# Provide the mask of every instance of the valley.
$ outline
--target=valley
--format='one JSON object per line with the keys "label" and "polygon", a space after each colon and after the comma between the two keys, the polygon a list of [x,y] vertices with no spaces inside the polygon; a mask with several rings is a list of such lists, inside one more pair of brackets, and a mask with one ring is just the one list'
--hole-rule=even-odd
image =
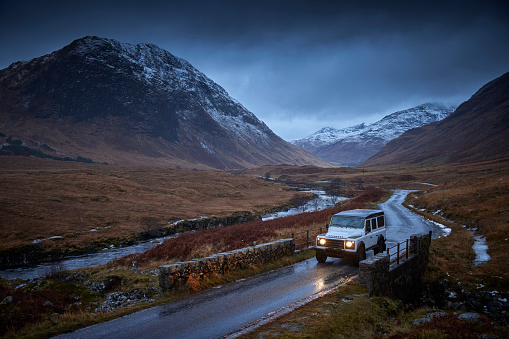
{"label": "valley", "polygon": [[[508,195],[509,189],[506,177],[509,172],[509,161],[503,159],[479,163],[422,167],[399,166],[382,168],[319,168],[292,166],[271,166],[227,173],[215,172],[194,172],[141,168],[120,168],[102,165],[71,163],[29,158],[11,158],[11,162],[2,164],[2,183],[8,183],[8,178],[13,175],[28,182],[24,185],[11,185],[9,190],[2,191],[3,220],[11,218],[6,207],[26,208],[41,205],[38,213],[64,207],[68,213],[61,213],[58,221],[64,226],[61,231],[56,223],[50,228],[23,229],[26,234],[38,234],[39,239],[62,235],[62,238],[50,239],[40,242],[45,246],[69,246],[71,240],[78,246],[98,240],[107,243],[109,228],[76,236],[66,235],[68,231],[79,232],[117,218],[124,213],[130,213],[131,228],[124,228],[126,238],[148,226],[141,223],[149,210],[154,217],[160,211],[159,224],[185,215],[189,218],[198,217],[207,213],[221,215],[240,210],[257,211],[287,204],[297,193],[292,187],[285,184],[313,183],[325,186],[335,183],[336,187],[353,198],[342,203],[343,208],[370,207],[366,203],[376,203],[381,196],[358,200],[377,187],[409,189],[418,191],[407,199],[415,211],[452,229],[452,234],[432,242],[430,261],[431,274],[427,285],[447,277],[453,281],[461,281],[469,290],[481,284],[486,288],[507,291],[509,278],[503,269],[507,260],[507,205],[503,203]],[[116,261],[114,265],[99,266],[68,273],[53,271],[55,280],[61,275],[77,281],[84,278],[86,283],[121,279],[124,293],[141,289],[148,296],[154,296],[153,270],[160,264],[182,260],[180,245],[185,244],[195,246],[189,257],[201,257],[223,251],[218,245],[229,243],[241,233],[248,243],[256,239],[263,242],[286,237],[292,232],[323,226],[333,211],[324,210],[300,216],[288,216],[279,221],[266,221],[267,226],[254,222],[196,232],[180,238],[179,242],[168,242],[167,247],[177,249],[174,260],[160,249]],[[104,196],[103,201],[108,206],[95,210],[101,216],[94,223],[74,224],[84,205],[83,198],[73,198],[73,183],[90,187],[87,191],[79,190],[79,196]],[[460,225],[466,221],[471,225],[476,225],[479,233],[485,235],[491,259],[482,265],[474,265],[473,238],[469,230]],[[217,282],[206,279],[196,285],[188,285],[192,293],[209,287]],[[188,199],[191,190],[202,199],[199,206]],[[154,207],[170,200],[181,202],[170,209],[164,203],[160,209]],[[46,188],[35,196],[28,183]],[[108,319],[127,310],[120,309],[100,316]],[[278,227],[277,233],[261,233],[270,224]],[[133,191],[122,199],[116,193],[119,187],[126,192]],[[59,213],[54,210],[51,215],[42,214],[39,223]],[[80,318],[79,323],[90,323],[91,319]],[[478,205],[480,198],[490,206]],[[45,207],[45,200],[57,204]],[[93,203],[86,203],[87,210],[91,210]],[[134,272],[130,268],[135,261],[137,266]],[[234,199],[224,200],[240,191]],[[284,322],[288,315],[274,322]],[[27,243],[37,237],[26,237]],[[62,180],[66,175],[75,180]],[[23,223],[19,223],[17,230],[22,230]],[[237,275],[224,279],[239,279]],[[108,189],[113,184],[117,186],[114,190]],[[499,225],[495,230],[488,225]],[[490,202],[489,197],[501,203]],[[54,201],[52,197],[59,197],[60,201]],[[84,175],[92,178],[84,181]],[[467,211],[456,210],[461,207]],[[62,317],[60,321],[69,322]]]}
{"label": "valley", "polygon": [[126,168],[94,164],[88,164],[21,157],[0,157],[0,215],[2,243],[0,249],[3,253],[21,251],[32,248],[69,255],[90,252],[131,240],[141,239],[164,228],[171,228],[171,224],[179,220],[205,217],[243,217],[253,219],[280,206],[288,205],[293,197],[310,197],[311,193],[299,193],[290,187],[278,185],[250,176],[241,176],[218,172],[189,171],[170,169],[134,167]]}
{"label": "valley", "polygon": [[[429,308],[453,312],[476,312],[498,326],[489,333],[507,334],[509,286],[509,209],[508,72],[485,84],[473,96],[455,109],[438,104],[426,104],[392,114],[373,125],[360,124],[342,131],[322,130],[308,145],[333,132],[352,136],[314,153],[285,141],[217,84],[186,61],[151,43],[132,44],[88,35],[52,53],[26,61],[15,62],[0,71],[0,267],[4,268],[130,245],[137,241],[175,234],[147,251],[118,257],[104,265],[68,270],[63,265],[53,264],[40,280],[0,280],[0,335],[47,337],[180,299],[217,286],[309,259],[315,253],[311,249],[264,264],[253,264],[236,271],[187,278],[182,287],[164,292],[158,288],[158,267],[290,237],[295,233],[323,227],[338,211],[361,208],[376,208],[393,194],[403,200],[401,190],[409,194],[403,204],[413,212],[447,228],[447,232],[432,241],[428,265],[422,282],[419,303],[404,306],[383,298],[373,300],[358,288],[343,286],[370,311],[378,309],[378,320],[350,318],[367,328],[344,334],[345,326],[328,328],[324,338],[335,332],[350,337],[373,337],[390,332],[396,338],[414,335],[418,329],[411,323]],[[261,220],[261,215],[301,205],[313,196],[301,189],[321,189],[338,199],[331,207],[270,220]],[[335,310],[325,311],[318,305],[319,325],[303,318],[304,328],[319,333],[315,327],[335,323]],[[484,238],[488,258],[479,262],[472,245]],[[405,237],[412,219],[406,218],[392,230]],[[114,298],[133,301],[111,306]],[[357,167],[340,167],[330,162],[352,164]],[[344,301],[326,301],[335,305]]]}

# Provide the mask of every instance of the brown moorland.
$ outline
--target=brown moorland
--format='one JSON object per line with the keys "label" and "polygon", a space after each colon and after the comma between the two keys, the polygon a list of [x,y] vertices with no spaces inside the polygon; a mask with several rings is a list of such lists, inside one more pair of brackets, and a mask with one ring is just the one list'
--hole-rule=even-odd
{"label": "brown moorland", "polygon": [[0,251],[17,246],[31,244],[36,240],[48,239],[40,243],[43,248],[85,246],[93,242],[128,239],[154,225],[162,227],[179,220],[197,218],[205,216],[228,216],[237,211],[263,212],[289,203],[296,195],[310,195],[296,191],[287,186],[265,181],[255,177],[234,175],[222,172],[205,172],[155,168],[127,168],[95,164],[89,164],[20,157],[0,157],[0,236],[2,240]]}
{"label": "brown moorland", "polygon": [[[469,288],[475,288],[477,283],[486,283],[488,288],[498,287],[500,291],[507,291],[507,276],[503,270],[509,258],[507,235],[508,224],[506,203],[508,194],[506,178],[509,169],[507,160],[494,161],[459,165],[411,167],[395,166],[391,168],[350,169],[314,169],[290,166],[270,167],[271,177],[302,182],[313,180],[334,180],[345,190],[358,190],[359,186],[366,188],[377,186],[403,188],[418,188],[422,191],[409,197],[409,202],[420,209],[419,212],[454,229],[450,235],[432,242],[428,275],[426,279],[428,284],[444,278],[454,281],[469,279]],[[31,333],[56,333],[100,321],[85,310],[86,305],[99,302],[105,297],[97,294],[89,295],[90,291],[81,285],[71,287],[67,295],[52,294],[54,289],[62,290],[57,282],[43,280],[37,283],[39,289],[51,294],[37,297],[40,302],[50,300],[55,306],[65,305],[69,295],[80,295],[80,300],[87,301],[75,312],[70,310],[42,321]],[[320,226],[328,216],[319,216],[324,213],[332,213],[332,211],[316,212],[287,220],[269,234],[262,234],[266,227],[254,222],[247,230],[243,230],[248,224],[196,232],[217,241],[211,234],[218,232],[220,238],[225,240],[229,232],[240,230],[233,239],[242,240],[240,244],[287,236],[289,232]],[[73,273],[64,273],[64,276],[85,276],[88,282],[107,278],[113,275],[122,279],[122,285],[112,289],[128,292],[139,289],[154,296],[153,288],[154,282],[151,270],[136,272],[126,268],[109,266],[83,270]],[[139,268],[148,267],[170,261],[174,258],[186,258],[185,253],[173,254],[166,252],[172,246],[161,246],[149,254],[127,257],[116,264],[129,266],[133,260],[139,260]],[[486,235],[491,258],[489,262],[479,266],[473,265],[472,234],[461,224],[476,225],[479,231]],[[382,315],[379,321],[384,321],[384,328],[392,327],[392,333],[400,333],[403,337],[416,329],[411,324],[413,318],[423,311],[417,309],[414,314],[398,316],[397,322],[393,319],[395,314]],[[46,162],[46,168],[40,167],[35,170],[23,170],[27,177],[29,172],[50,174],[70,171],[80,173],[85,167],[71,163],[58,164],[57,168],[51,168],[52,162]],[[194,250],[188,253],[187,258],[205,256],[219,249],[202,240]],[[352,311],[344,310],[341,296],[340,301],[323,301],[317,308],[331,307],[347,312],[348,317],[358,314],[357,310]],[[14,286],[2,282],[0,289],[2,296],[13,295],[22,299],[14,290]],[[244,171],[249,180],[259,180],[249,177],[267,174],[267,168]],[[143,169],[112,168],[122,174],[121,178],[129,178],[127,174],[138,173]],[[367,334],[376,335],[376,328],[370,319]],[[309,321],[314,322],[314,318],[305,314],[301,320],[306,327]],[[128,312],[120,309],[118,313],[100,315],[105,319]],[[373,306],[367,301],[365,306],[359,305],[365,312],[372,312]],[[325,313],[320,319],[320,323],[335,321]],[[288,325],[295,321],[282,318],[278,322]],[[279,188],[283,186],[260,180],[261,183]],[[150,176],[160,172],[147,169],[146,173]],[[490,225],[494,225],[493,236],[489,236]],[[358,208],[356,205],[344,205],[343,208]],[[379,191],[371,188],[367,190],[368,194]],[[10,173],[13,177],[17,172],[11,168]],[[41,319],[40,315],[34,314],[34,318]],[[211,282],[196,282],[205,285]],[[94,166],[85,168],[98,170]],[[464,213],[468,214],[468,220],[464,218]],[[252,234],[256,234],[255,238],[248,238]],[[2,175],[10,172],[4,169]],[[381,306],[386,310],[386,302]],[[183,233],[179,238],[186,239]],[[32,307],[28,301],[26,307]],[[353,331],[354,336],[360,332]],[[11,333],[18,331],[13,328]]]}
{"label": "brown moorland", "polygon": [[[435,296],[437,305],[443,304],[446,297],[443,288],[445,280],[451,285],[481,294],[500,293],[505,296],[509,291],[509,275],[506,268],[509,258],[509,174],[508,158],[491,161],[448,166],[394,166],[390,168],[371,168],[363,174],[364,182],[375,182],[381,178],[411,176],[411,181],[395,183],[402,188],[420,189],[409,196],[405,204],[427,218],[450,227],[452,231],[448,236],[432,240],[428,268],[425,274],[423,290],[428,297]],[[447,310],[449,314],[414,326],[415,320],[438,310],[419,305],[403,308],[388,298],[371,297],[353,281],[349,286],[341,288],[333,294],[318,299],[247,334],[245,338],[271,338],[280,337],[299,338],[303,336],[319,337],[412,338],[447,338],[507,337],[509,332],[507,324],[481,315],[479,321],[461,320],[454,315],[459,310]],[[486,237],[490,259],[480,264],[475,263],[476,254],[473,249],[474,234]],[[296,170],[293,176],[303,179],[304,175]],[[429,184],[415,186],[417,181]],[[499,320],[505,317],[503,313],[498,315]]]}
{"label": "brown moorland", "polygon": [[[108,289],[108,292],[115,291],[129,292],[138,291],[157,299],[157,289],[154,285],[153,269],[159,264],[177,259],[209,255],[225,249],[241,248],[254,241],[269,241],[281,238],[296,230],[318,225],[323,226],[333,213],[343,209],[363,208],[368,203],[375,203],[387,195],[386,191],[378,189],[369,189],[359,193],[356,197],[343,202],[340,206],[320,211],[311,212],[298,216],[289,216],[275,220],[246,223],[182,234],[178,238],[168,239],[162,244],[146,252],[121,258],[107,265],[89,268],[69,273],[57,269],[42,280],[29,283],[21,289],[15,289],[13,285],[0,280],[0,300],[10,296],[15,302],[0,305],[0,335],[7,333],[31,337],[43,337],[60,333],[67,330],[80,327],[127,313],[136,309],[120,309],[110,314],[106,312],[92,312],[92,305],[97,306],[106,297],[87,288],[94,281],[104,282],[113,280],[118,283]],[[165,296],[159,295],[159,302],[197,291],[213,285],[227,282],[235,279],[235,272],[230,275],[188,281],[187,286]],[[255,265],[246,272],[252,275],[265,269]],[[308,259],[310,255],[302,253],[300,260]],[[290,264],[300,256],[296,254],[295,259],[285,260]],[[274,263],[274,268],[285,263],[284,258],[281,263]],[[132,269],[132,261],[137,261],[136,269]],[[16,316],[21,310],[23,317]],[[81,300],[75,307],[76,300]]]}
{"label": "brown moorland", "polygon": [[[67,162],[21,157],[0,157],[0,235],[3,239],[0,250],[31,244],[36,240],[48,239],[38,244],[45,249],[58,248],[85,247],[93,243],[105,244],[118,242],[129,238],[152,227],[164,227],[178,220],[212,216],[224,217],[239,211],[262,212],[287,204],[298,194],[303,195],[280,183],[302,183],[307,186],[319,185],[326,186],[327,182],[315,183],[319,181],[334,181],[343,195],[352,195],[353,190],[373,186],[388,189],[399,188],[425,190],[432,188],[429,184],[443,185],[460,180],[466,181],[494,173],[503,173],[509,169],[509,159],[501,159],[469,164],[441,165],[426,164],[367,168],[320,168],[309,166],[279,165],[227,172],[204,172],[173,169],[134,167],[129,168],[104,165]],[[262,180],[258,177],[280,179],[278,184]]]}
{"label": "brown moorland", "polygon": [[[436,220],[448,225],[454,229],[451,236],[433,241],[431,249],[433,253],[430,264],[439,268],[442,273],[453,273],[456,280],[471,284],[482,284],[489,288],[498,289],[509,292],[509,274],[507,270],[509,257],[509,178],[506,172],[476,177],[462,178],[410,196],[408,202],[418,209],[423,209]],[[472,249],[473,235],[485,237],[488,247],[489,260],[481,265],[474,264],[475,253]]]}

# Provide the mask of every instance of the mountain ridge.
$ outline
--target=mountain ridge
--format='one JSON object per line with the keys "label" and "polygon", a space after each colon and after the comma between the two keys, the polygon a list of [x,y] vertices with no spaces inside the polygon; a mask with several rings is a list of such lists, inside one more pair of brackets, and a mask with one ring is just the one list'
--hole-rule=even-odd
{"label": "mountain ridge", "polygon": [[437,103],[425,103],[412,108],[395,112],[387,115],[377,122],[370,124],[364,123],[341,129],[337,129],[329,127],[325,127],[306,138],[295,140],[291,142],[302,147],[327,161],[338,163],[343,165],[354,166],[358,165],[380,150],[391,140],[399,136],[409,129],[427,124],[445,118],[454,110],[454,106]]}
{"label": "mountain ridge", "polygon": [[433,163],[437,164],[481,161],[491,159],[504,158],[509,156],[509,72],[508,72],[482,86],[470,99],[462,103],[453,113],[443,120],[427,125],[409,130],[397,138],[388,143],[382,150],[365,161],[362,166],[378,166],[402,163]]}
{"label": "mountain ridge", "polygon": [[76,40],[56,52],[28,61],[15,62],[0,72],[0,133],[14,136],[32,147],[48,145],[61,155],[81,155],[96,161],[122,165],[145,165],[213,169],[230,169],[282,163],[305,165],[329,166],[326,162],[278,137],[268,127],[217,84],[196,69],[188,62],[152,44],[127,44],[110,39],[89,36]]}

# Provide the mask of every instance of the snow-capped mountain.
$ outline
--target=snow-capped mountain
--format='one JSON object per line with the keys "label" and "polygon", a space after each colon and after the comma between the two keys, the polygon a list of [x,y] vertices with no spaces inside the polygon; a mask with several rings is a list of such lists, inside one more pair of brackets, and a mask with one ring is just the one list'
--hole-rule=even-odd
{"label": "snow-capped mountain", "polygon": [[64,156],[84,156],[96,161],[122,165],[148,165],[222,169],[239,168],[278,163],[326,165],[321,159],[281,139],[252,113],[231,97],[225,90],[187,62],[152,44],[129,44],[97,37],[84,37],[53,53],[25,62],[16,62],[0,72],[0,132],[21,140],[28,146],[37,148],[46,145],[45,150]]}
{"label": "snow-capped mountain", "polygon": [[337,129],[329,127],[323,128],[310,136],[299,140],[291,141],[296,145],[300,146],[328,161],[350,166],[358,165],[381,149],[390,141],[398,137],[406,131],[413,128],[422,126],[433,122],[442,120],[454,111],[455,107],[453,106],[436,103],[426,103],[413,108],[396,112],[386,116],[382,119],[372,124],[361,124],[341,129]]}

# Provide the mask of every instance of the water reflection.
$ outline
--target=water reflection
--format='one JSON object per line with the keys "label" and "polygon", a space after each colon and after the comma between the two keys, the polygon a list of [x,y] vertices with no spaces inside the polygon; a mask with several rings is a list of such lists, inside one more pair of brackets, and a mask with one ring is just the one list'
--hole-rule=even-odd
{"label": "water reflection", "polygon": [[106,248],[101,252],[80,256],[72,257],[56,262],[41,263],[33,266],[23,267],[12,269],[0,270],[0,277],[11,280],[16,278],[25,279],[34,279],[43,277],[56,265],[60,266],[65,270],[72,270],[105,264],[111,261],[129,254],[144,252],[161,243],[167,238],[160,238],[142,242],[136,244],[131,246],[116,248]]}
{"label": "water reflection", "polygon": [[292,208],[286,211],[278,212],[266,215],[262,217],[263,221],[287,216],[294,215],[305,212],[311,212],[325,209],[333,206],[340,201],[346,200],[348,198],[340,197],[336,197],[327,195],[325,191],[321,190],[306,190],[302,192],[308,192],[315,193],[316,197],[308,202],[304,205],[296,208]]}

